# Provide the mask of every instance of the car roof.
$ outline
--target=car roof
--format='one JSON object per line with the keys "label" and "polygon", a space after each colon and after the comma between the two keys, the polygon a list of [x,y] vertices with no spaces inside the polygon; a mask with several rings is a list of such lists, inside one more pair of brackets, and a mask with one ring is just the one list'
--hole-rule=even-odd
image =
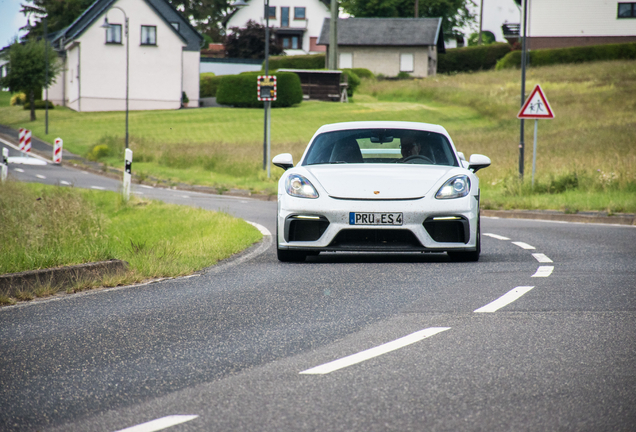
{"label": "car roof", "polygon": [[402,129],[427,131],[441,133],[448,136],[448,133],[445,128],[439,125],[417,122],[391,121],[356,121],[354,122],[344,122],[324,125],[319,128],[316,134],[327,132],[347,130],[360,129]]}

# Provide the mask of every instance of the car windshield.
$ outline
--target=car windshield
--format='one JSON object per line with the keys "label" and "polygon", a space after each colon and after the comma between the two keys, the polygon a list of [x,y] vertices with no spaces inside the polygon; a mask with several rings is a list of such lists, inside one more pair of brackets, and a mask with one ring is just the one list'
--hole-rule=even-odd
{"label": "car windshield", "polygon": [[443,135],[438,133],[418,130],[392,129],[359,129],[329,132],[318,135],[313,141],[303,165],[328,164],[364,164],[374,163],[378,164],[393,163],[421,164],[455,166],[459,166],[448,139]]}

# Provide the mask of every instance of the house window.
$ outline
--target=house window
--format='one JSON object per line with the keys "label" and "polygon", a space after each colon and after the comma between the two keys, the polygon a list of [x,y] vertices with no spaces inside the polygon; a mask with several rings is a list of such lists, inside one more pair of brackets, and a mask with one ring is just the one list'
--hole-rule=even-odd
{"label": "house window", "polygon": [[156,26],[141,26],[141,45],[156,45]]}
{"label": "house window", "polygon": [[121,44],[122,24],[110,24],[106,31],[106,43]]}
{"label": "house window", "polygon": [[269,9],[269,19],[276,19],[276,7],[274,6],[270,6]]}
{"label": "house window", "polygon": [[304,20],[306,15],[305,14],[306,8],[304,7],[294,7],[294,19],[297,20]]}
{"label": "house window", "polygon": [[618,18],[636,18],[636,3],[632,2],[633,3],[618,3]]}
{"label": "house window", "polygon": [[413,72],[414,68],[414,55],[411,53],[403,53],[401,54],[400,55],[400,72]]}
{"label": "house window", "polygon": [[289,27],[289,7],[281,7],[281,27]]}
{"label": "house window", "polygon": [[343,69],[352,68],[353,66],[353,58],[352,53],[340,53],[339,58],[339,69]]}
{"label": "house window", "polygon": [[180,29],[179,23],[177,22],[172,22],[170,23],[174,29],[178,32]]}

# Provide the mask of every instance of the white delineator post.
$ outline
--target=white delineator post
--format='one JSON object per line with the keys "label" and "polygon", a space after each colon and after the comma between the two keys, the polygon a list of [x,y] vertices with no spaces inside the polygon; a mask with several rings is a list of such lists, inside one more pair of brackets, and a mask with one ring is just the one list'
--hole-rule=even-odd
{"label": "white delineator post", "polygon": [[63,140],[60,138],[56,138],[54,142],[53,158],[52,159],[54,164],[60,164],[62,160],[62,158]]}
{"label": "white delineator post", "polygon": [[131,170],[133,155],[132,149],[125,149],[125,171],[123,177],[123,196],[126,201],[128,201],[130,197],[131,181]]}
{"label": "white delineator post", "polygon": [[4,183],[6,180],[8,173],[8,156],[9,152],[7,148],[3,148],[2,153],[2,163],[0,167],[0,180]]}

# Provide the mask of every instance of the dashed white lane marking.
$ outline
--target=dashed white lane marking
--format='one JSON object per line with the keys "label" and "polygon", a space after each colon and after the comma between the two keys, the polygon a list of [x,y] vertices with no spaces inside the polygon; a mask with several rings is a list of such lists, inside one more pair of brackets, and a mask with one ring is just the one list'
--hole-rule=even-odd
{"label": "dashed white lane marking", "polygon": [[105,190],[105,188],[103,187],[95,186],[91,186],[91,189],[100,190]]}
{"label": "dashed white lane marking", "polygon": [[499,235],[491,233],[483,233],[484,236],[488,236],[499,240],[510,240],[509,238]]}
{"label": "dashed white lane marking", "polygon": [[40,179],[46,179],[46,177],[42,175],[38,174],[36,174],[36,177]]}
{"label": "dashed white lane marking", "polygon": [[482,307],[475,310],[474,312],[479,313],[487,313],[494,312],[507,305],[513,302],[522,296],[529,291],[535,287],[533,286],[521,286],[515,288],[496,300]]}
{"label": "dashed white lane marking", "polygon": [[551,263],[553,262],[550,258],[543,254],[539,253],[532,253],[533,257],[540,263]]}
{"label": "dashed white lane marking", "polygon": [[264,235],[267,236],[271,236],[271,232],[265,227],[257,223],[246,221],[246,222],[255,227]]}
{"label": "dashed white lane marking", "polygon": [[536,249],[535,247],[523,242],[512,242],[512,244],[514,244],[524,249],[529,250]]}
{"label": "dashed white lane marking", "polygon": [[301,372],[299,374],[326,374],[370,359],[401,348],[450,329],[450,327],[433,327],[418,331],[409,335],[373,348],[324,364]]}
{"label": "dashed white lane marking", "polygon": [[141,188],[152,189],[153,189],[153,187],[146,185],[140,185]]}
{"label": "dashed white lane marking", "polygon": [[198,415],[171,415],[141,424],[117,431],[118,432],[150,432],[162,430],[172,426],[190,421],[198,417]]}
{"label": "dashed white lane marking", "polygon": [[132,193],[135,195],[144,195],[144,193],[139,191],[133,191]]}
{"label": "dashed white lane marking", "polygon": [[181,195],[182,198],[190,198],[190,196],[186,195]]}
{"label": "dashed white lane marking", "polygon": [[71,183],[63,180],[61,180],[60,183],[62,185],[71,185]]}
{"label": "dashed white lane marking", "polygon": [[530,277],[546,277],[550,276],[554,269],[554,266],[539,266],[535,274]]}
{"label": "dashed white lane marking", "polygon": [[13,169],[17,172],[24,173],[24,170],[20,168],[15,168]]}

